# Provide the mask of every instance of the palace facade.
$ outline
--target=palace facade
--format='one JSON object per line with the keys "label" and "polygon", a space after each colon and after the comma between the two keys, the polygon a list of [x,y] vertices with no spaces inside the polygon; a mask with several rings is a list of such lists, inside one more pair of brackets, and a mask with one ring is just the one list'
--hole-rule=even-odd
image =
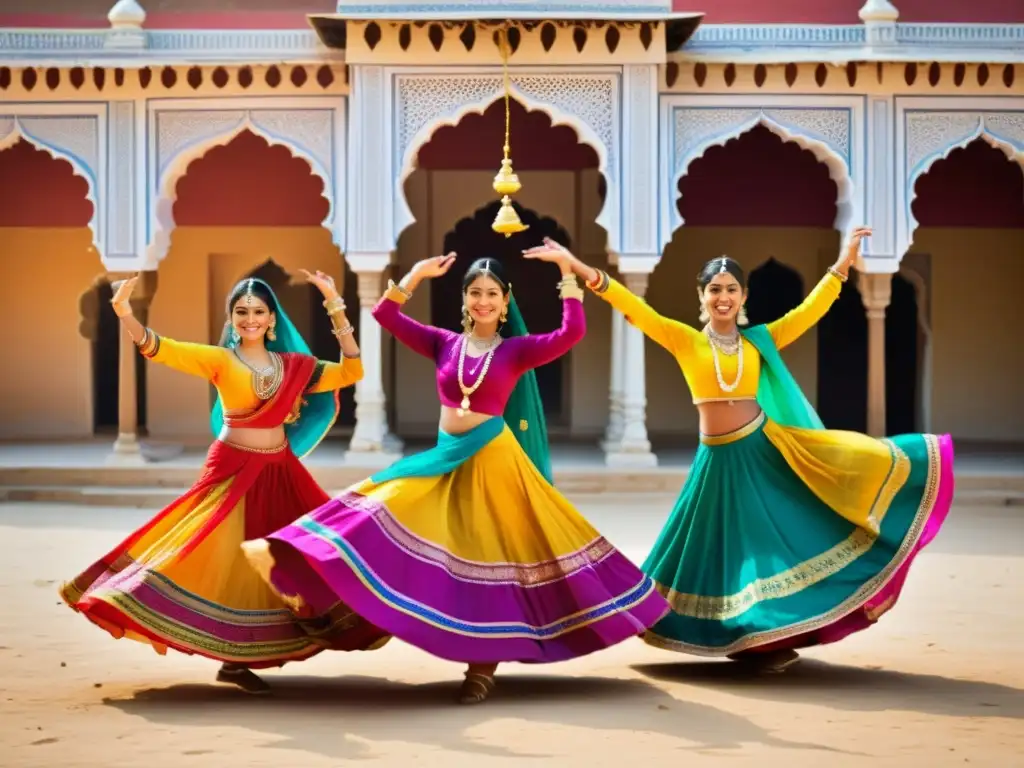
{"label": "palace facade", "polygon": [[[786,352],[788,363],[829,426],[880,433],[951,432],[957,440],[990,444],[1024,443],[1024,345],[1020,338],[1024,250],[1024,5],[993,0],[845,0],[774,3],[716,0],[703,7],[654,0],[413,2],[406,1],[126,0],[10,0],[0,12],[0,302],[4,310],[6,374],[0,381],[0,437],[9,440],[69,440],[109,434],[117,453],[137,453],[138,437],[187,443],[208,441],[209,385],[141,361],[108,306],[111,280],[142,270],[135,311],[160,334],[193,342],[218,339],[229,287],[248,274],[267,278],[320,357],[338,355],[328,320],[296,269],[323,269],[341,280],[363,352],[366,377],[344,400],[338,432],[361,459],[388,461],[403,443],[433,435],[438,413],[432,366],[385,336],[369,314],[389,277],[397,279],[418,259],[455,249],[465,262],[486,254],[505,260],[530,330],[549,331],[561,320],[554,267],[520,260],[518,253],[548,234],[616,276],[663,314],[696,324],[695,274],[706,259],[726,253],[749,267],[751,322],[771,320],[797,304],[834,259],[846,231],[861,223],[875,227],[856,277],[819,327]],[[682,444],[696,432],[696,414],[674,361],[596,298],[587,298],[588,335],[570,355],[538,371],[553,439],[601,442],[610,466],[653,466],[659,448]],[[514,202],[528,230],[505,240],[490,229],[500,202],[490,186],[501,160],[505,115],[498,29],[508,30],[512,160],[524,186]],[[422,287],[407,309],[417,319],[455,328],[459,315],[459,274]]]}

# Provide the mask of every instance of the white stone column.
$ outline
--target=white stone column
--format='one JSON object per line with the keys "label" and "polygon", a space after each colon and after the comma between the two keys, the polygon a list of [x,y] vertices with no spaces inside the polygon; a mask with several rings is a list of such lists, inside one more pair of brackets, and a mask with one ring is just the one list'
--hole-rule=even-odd
{"label": "white stone column", "polygon": [[868,328],[868,409],[867,417],[868,433],[875,437],[884,437],[886,432],[886,370],[885,325],[886,309],[890,303],[892,275],[887,273],[877,274],[863,274],[859,276],[858,285],[867,316]]}
{"label": "white stone column", "polygon": [[[383,378],[383,336],[381,328],[372,315],[372,310],[381,297],[384,274],[382,268],[371,271],[357,270],[359,302],[359,344],[365,377],[355,385],[356,421],[346,458],[354,463],[375,465],[388,465],[400,455],[402,443],[389,433],[386,410],[386,400]],[[348,256],[348,262],[365,260]]]}
{"label": "white stone column", "polygon": [[[121,326],[119,342],[118,373],[118,435],[113,446],[113,454],[110,458],[110,463],[125,464],[144,464],[138,436],[138,432],[137,351],[135,343],[127,331]],[[111,311],[105,307],[101,307],[101,311]]]}
{"label": "white stone column", "polygon": [[[651,450],[646,427],[645,337],[641,331],[626,322],[623,334],[623,360],[622,435],[617,444],[610,446],[605,455],[607,465],[611,467],[653,467],[657,465],[657,458]],[[625,284],[628,289],[641,298],[645,295],[650,274],[646,272],[624,273]]]}
{"label": "white stone column", "polygon": [[611,358],[609,404],[609,416],[602,447],[606,452],[614,451],[621,441],[624,428],[624,409],[623,398],[624,376],[624,342],[626,322],[625,317],[620,313],[613,310],[612,315],[611,340]]}

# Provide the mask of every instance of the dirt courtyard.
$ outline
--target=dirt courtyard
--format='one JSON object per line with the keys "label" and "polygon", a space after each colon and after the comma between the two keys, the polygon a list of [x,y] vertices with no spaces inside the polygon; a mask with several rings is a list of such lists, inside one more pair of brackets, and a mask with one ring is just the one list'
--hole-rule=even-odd
{"label": "dirt courtyard", "polygon": [[[4,768],[260,768],[331,768],[349,765],[438,766],[708,766],[807,767],[888,766],[935,768],[966,765],[1005,768],[1024,764],[1024,509],[956,506],[943,532],[915,565],[901,603],[874,628],[831,647],[811,651],[783,676],[749,678],[729,663],[670,654],[634,641],[574,662],[542,667],[502,667],[493,699],[480,707],[461,707],[453,703],[462,669],[395,642],[372,654],[328,654],[266,674],[275,694],[259,699],[213,683],[215,663],[178,654],[160,657],[147,646],[110,637],[61,604],[55,589],[149,516],[145,511],[33,504],[0,504],[0,765]],[[642,560],[673,500],[652,495],[640,513],[622,498],[607,496],[574,498],[597,527],[636,561]]]}

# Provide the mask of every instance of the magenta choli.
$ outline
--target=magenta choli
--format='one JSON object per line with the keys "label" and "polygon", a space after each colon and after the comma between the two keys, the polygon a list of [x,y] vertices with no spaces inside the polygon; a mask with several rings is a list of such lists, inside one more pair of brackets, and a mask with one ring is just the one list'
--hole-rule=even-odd
{"label": "magenta choli", "polygon": [[[586,325],[582,302],[574,298],[563,299],[563,315],[561,327],[553,332],[505,339],[496,350],[485,380],[471,397],[471,410],[477,413],[500,416],[520,376],[530,370],[551,362],[567,352],[585,336]],[[435,361],[438,396],[443,405],[458,408],[463,396],[458,381],[458,364],[463,334],[419,323],[402,313],[400,304],[384,297],[373,310],[374,318],[401,342],[417,353]],[[473,357],[466,355],[463,380],[467,387],[473,386],[482,369],[486,355]]]}

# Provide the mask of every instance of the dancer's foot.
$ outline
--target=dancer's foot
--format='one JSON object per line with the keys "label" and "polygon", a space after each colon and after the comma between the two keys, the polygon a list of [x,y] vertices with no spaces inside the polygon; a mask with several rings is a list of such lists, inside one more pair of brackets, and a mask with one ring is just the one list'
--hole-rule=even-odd
{"label": "dancer's foot", "polygon": [[798,661],[800,657],[796,651],[789,649],[779,650],[760,653],[756,652],[745,652],[728,656],[730,659],[747,665],[759,672],[771,674],[778,674],[783,672]]}
{"label": "dancer's foot", "polygon": [[234,685],[251,694],[258,695],[263,695],[270,692],[270,686],[250,669],[246,667],[230,664],[224,664],[217,673],[216,680],[219,682]]}
{"label": "dancer's foot", "polygon": [[476,672],[466,672],[464,681],[459,691],[459,704],[479,704],[487,699],[495,688],[494,676]]}

